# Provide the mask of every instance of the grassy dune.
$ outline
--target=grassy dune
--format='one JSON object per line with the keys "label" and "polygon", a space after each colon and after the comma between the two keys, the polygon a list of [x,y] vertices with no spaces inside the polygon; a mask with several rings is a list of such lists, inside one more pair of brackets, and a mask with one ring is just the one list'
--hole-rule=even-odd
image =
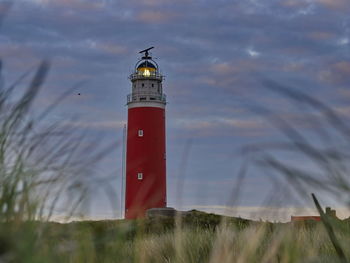
{"label": "grassy dune", "polygon": [[[147,262],[259,262],[340,262],[337,254],[326,232],[322,222],[286,223],[279,223],[257,222],[236,218],[223,217],[216,215],[194,211],[183,217],[181,225],[175,218],[157,218],[134,221],[120,220],[112,221],[85,221],[62,224],[50,222],[43,223],[35,221],[18,224],[12,223],[1,224],[0,241],[0,256],[1,262]],[[336,220],[333,224],[337,226],[336,235],[349,259],[350,253],[346,249],[350,243],[350,220],[340,221]]]}

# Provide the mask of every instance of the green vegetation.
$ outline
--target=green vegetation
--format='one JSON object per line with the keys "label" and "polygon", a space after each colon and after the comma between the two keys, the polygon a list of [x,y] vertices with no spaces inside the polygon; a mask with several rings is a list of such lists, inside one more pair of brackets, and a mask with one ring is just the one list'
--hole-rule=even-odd
{"label": "green vegetation", "polygon": [[[314,262],[337,262],[337,254],[321,222],[278,223],[256,222],[236,218],[232,218],[193,211],[182,218],[182,225],[178,225],[177,220],[173,218],[154,218],[130,221],[125,220],[105,221],[85,221],[63,224],[48,222],[29,221],[21,223],[2,223],[0,235],[0,257],[3,262],[166,262]],[[337,227],[336,234],[344,249],[350,242],[350,226],[349,221],[339,221],[335,223]],[[346,251],[347,257],[350,257],[350,251]]]}

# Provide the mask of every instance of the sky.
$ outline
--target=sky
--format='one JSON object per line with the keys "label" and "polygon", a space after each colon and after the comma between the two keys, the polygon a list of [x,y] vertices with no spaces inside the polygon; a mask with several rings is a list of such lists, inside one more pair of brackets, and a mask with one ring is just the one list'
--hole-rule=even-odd
{"label": "sky", "polygon": [[[92,218],[111,218],[120,217],[123,128],[127,120],[126,96],[131,92],[131,84],[128,78],[139,58],[139,51],[154,45],[153,56],[165,77],[163,85],[167,98],[167,175],[168,205],[183,210],[196,209],[245,217],[286,220],[294,213],[304,213],[313,206],[310,196],[311,191],[322,193],[322,204],[338,207],[343,217],[348,216],[349,194],[328,195],[318,188],[303,182],[306,190],[302,193],[295,190],[288,178],[271,166],[259,162],[268,152],[282,162],[323,178],[328,173],[299,151],[275,151],[273,143],[291,143],[291,138],[282,121],[298,130],[312,145],[348,152],[350,141],[329,123],[329,119],[317,109],[310,107],[300,98],[294,99],[282,92],[286,86],[290,91],[303,93],[325,104],[346,123],[350,121],[350,4],[348,0],[251,0],[239,1],[175,0],[15,0],[7,11],[8,1],[0,0],[0,12],[3,18],[0,30],[0,56],[3,62],[3,79],[8,86],[26,71],[35,69],[43,59],[51,60],[51,68],[43,89],[33,106],[35,111],[47,107],[62,94],[76,87],[48,117],[47,122],[63,122],[88,134],[88,141],[98,141],[107,146],[116,145],[94,169],[94,178],[101,179],[113,189],[106,194],[105,187],[89,179],[90,203],[86,216]],[[263,152],[255,151],[261,145],[265,145]],[[281,206],[285,212],[280,216]],[[57,214],[63,213],[63,207]]]}

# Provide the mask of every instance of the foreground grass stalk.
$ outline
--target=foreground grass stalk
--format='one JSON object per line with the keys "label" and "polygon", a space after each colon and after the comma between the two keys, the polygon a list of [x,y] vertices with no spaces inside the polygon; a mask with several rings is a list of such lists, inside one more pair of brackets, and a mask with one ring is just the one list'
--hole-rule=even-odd
{"label": "foreground grass stalk", "polygon": [[335,235],[332,224],[331,224],[329,216],[325,214],[318,201],[315,195],[315,194],[312,193],[312,197],[316,207],[321,217],[322,222],[333,245],[336,251],[338,256],[341,263],[347,263],[348,261],[342,248],[339,241],[338,240]]}

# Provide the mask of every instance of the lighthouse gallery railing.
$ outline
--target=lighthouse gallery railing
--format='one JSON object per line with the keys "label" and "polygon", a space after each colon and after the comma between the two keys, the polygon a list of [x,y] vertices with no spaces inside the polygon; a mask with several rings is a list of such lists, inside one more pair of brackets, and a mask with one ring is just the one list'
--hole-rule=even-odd
{"label": "lighthouse gallery railing", "polygon": [[131,94],[127,95],[127,103],[143,101],[150,101],[161,102],[166,103],[166,94],[158,95],[150,93],[138,93],[136,94]]}
{"label": "lighthouse gallery railing", "polygon": [[159,73],[150,72],[149,75],[144,75],[137,72],[134,73],[129,76],[129,79],[133,81],[133,80],[140,79],[156,79],[160,81],[162,81],[164,77]]}

